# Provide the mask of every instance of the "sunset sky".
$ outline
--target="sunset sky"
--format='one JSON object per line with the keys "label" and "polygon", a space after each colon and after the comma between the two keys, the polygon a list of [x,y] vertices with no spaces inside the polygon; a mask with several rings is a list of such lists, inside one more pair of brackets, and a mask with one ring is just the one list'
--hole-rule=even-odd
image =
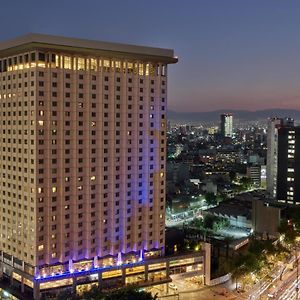
{"label": "sunset sky", "polygon": [[169,109],[179,111],[208,111],[218,109],[248,109],[253,110],[269,108],[287,108],[300,109],[300,1],[254,0],[188,0],[184,1],[176,0],[84,0],[20,1],[13,0],[1,2],[0,41],[30,32],[34,32],[145,45],[172,48],[179,59],[179,64],[169,66]]}

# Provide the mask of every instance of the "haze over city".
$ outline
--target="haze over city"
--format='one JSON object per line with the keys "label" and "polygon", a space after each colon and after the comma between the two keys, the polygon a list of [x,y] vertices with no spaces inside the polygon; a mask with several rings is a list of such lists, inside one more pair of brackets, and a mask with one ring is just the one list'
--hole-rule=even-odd
{"label": "haze over city", "polygon": [[175,53],[179,58],[179,64],[169,69],[169,109],[177,111],[209,111],[217,109],[243,109],[254,110],[272,108],[300,109],[300,62],[299,58],[300,46],[298,31],[300,24],[299,14],[300,10],[300,3],[295,1],[240,1],[236,0],[220,1],[136,1],[104,1],[90,0],[83,3],[78,1],[52,1],[44,10],[32,0],[18,3],[17,8],[14,2],[6,1],[2,4],[2,11],[13,12],[13,23],[11,13],[6,13],[1,17],[0,26],[6,29],[1,31],[0,39],[4,40],[30,32],[69,36],[162,47],[175,49]]}

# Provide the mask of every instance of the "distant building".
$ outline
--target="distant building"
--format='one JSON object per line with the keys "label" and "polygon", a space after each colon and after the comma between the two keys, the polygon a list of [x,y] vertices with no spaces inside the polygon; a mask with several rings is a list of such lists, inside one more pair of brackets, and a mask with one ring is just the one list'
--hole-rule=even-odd
{"label": "distant building", "polygon": [[299,205],[300,203],[300,186],[296,183],[300,181],[300,127],[295,127],[293,119],[288,118],[284,119],[274,118],[269,120],[268,129],[268,141],[267,164],[267,191],[280,202]]}
{"label": "distant building", "polygon": [[236,227],[240,228],[244,228],[250,230],[252,229],[251,211],[252,205],[252,197],[250,200],[245,198],[240,199],[234,198],[235,199],[230,199],[226,201],[221,202],[217,207],[210,208],[203,211],[203,216],[211,215],[223,218],[229,221],[230,225]]}
{"label": "distant building", "polygon": [[278,158],[278,129],[284,126],[288,126],[290,127],[294,126],[294,121],[290,118],[284,119],[275,117],[268,120],[267,139],[267,165],[266,169],[267,181],[267,191],[271,196],[276,197],[277,176]]}
{"label": "distant building", "polygon": [[221,133],[222,137],[227,137],[232,138],[233,136],[233,115],[231,114],[225,113],[227,114],[221,114]]}
{"label": "distant building", "polygon": [[169,163],[168,161],[167,166],[167,180],[175,183],[179,183],[189,179],[189,165],[184,163]]}
{"label": "distant building", "polygon": [[211,193],[215,195],[217,194],[218,188],[217,184],[216,184],[210,180],[206,182],[204,188],[203,186],[203,190],[207,191],[205,192],[207,193]]}
{"label": "distant building", "polygon": [[276,199],[280,202],[284,202],[289,204],[293,204],[300,205],[300,184],[299,186],[300,178],[300,127],[289,126],[285,126],[278,129],[278,153],[276,186]]}
{"label": "distant building", "polygon": [[261,185],[261,166],[259,165],[251,165],[247,167],[247,177],[251,179],[254,186],[256,187],[260,187]]}
{"label": "distant building", "polygon": [[278,228],[280,224],[280,208],[270,204],[258,198],[254,198],[252,202],[252,228],[254,233],[266,235],[270,237],[274,237],[278,236]]}
{"label": "distant building", "polygon": [[215,126],[208,128],[208,133],[209,135],[213,135],[217,133],[217,131],[218,127],[213,127]]}
{"label": "distant building", "polygon": [[250,155],[249,155],[248,159],[248,163],[253,164],[257,164],[261,165],[265,163],[265,158],[260,156],[257,154],[252,154]]}

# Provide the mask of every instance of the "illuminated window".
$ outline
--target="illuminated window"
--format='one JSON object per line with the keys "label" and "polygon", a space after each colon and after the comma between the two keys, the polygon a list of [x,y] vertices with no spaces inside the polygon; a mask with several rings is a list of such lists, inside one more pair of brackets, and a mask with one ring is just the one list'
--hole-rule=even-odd
{"label": "illuminated window", "polygon": [[78,68],[76,69],[81,70],[85,70],[85,59],[83,58],[78,58]]}
{"label": "illuminated window", "polygon": [[90,61],[90,69],[96,71],[97,71],[97,60],[93,58],[91,58]]}
{"label": "illuminated window", "polygon": [[121,62],[119,61],[115,61],[115,65],[116,71],[120,71],[121,67]]}
{"label": "illuminated window", "polygon": [[59,68],[59,56],[57,55],[55,55],[55,67],[58,68]]}
{"label": "illuminated window", "polygon": [[110,61],[108,60],[104,60],[103,62],[103,66],[105,69],[109,69],[110,65]]}
{"label": "illuminated window", "polygon": [[142,76],[144,75],[144,68],[143,64],[139,64],[139,75]]}
{"label": "illuminated window", "polygon": [[64,68],[67,69],[71,69],[71,57],[65,56],[64,59]]}
{"label": "illuminated window", "polygon": [[149,64],[146,64],[145,75],[148,76],[149,74]]}
{"label": "illuminated window", "polygon": [[128,63],[127,65],[127,69],[128,73],[132,73],[133,69],[133,63]]}

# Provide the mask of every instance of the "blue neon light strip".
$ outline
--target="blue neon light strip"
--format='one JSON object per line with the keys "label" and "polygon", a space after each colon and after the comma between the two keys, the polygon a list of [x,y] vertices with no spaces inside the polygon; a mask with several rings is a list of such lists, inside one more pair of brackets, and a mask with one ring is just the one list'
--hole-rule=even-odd
{"label": "blue neon light strip", "polygon": [[118,266],[116,265],[112,266],[100,267],[96,268],[92,268],[88,270],[84,270],[76,271],[72,272],[68,271],[64,273],[60,274],[55,274],[51,275],[51,274],[44,277],[42,276],[37,276],[33,279],[39,281],[43,281],[48,279],[57,278],[71,277],[74,275],[91,275],[98,272],[102,270],[105,271],[112,269],[120,269],[123,267],[132,267],[143,264],[144,262],[144,260],[134,263],[130,263],[124,264]]}

